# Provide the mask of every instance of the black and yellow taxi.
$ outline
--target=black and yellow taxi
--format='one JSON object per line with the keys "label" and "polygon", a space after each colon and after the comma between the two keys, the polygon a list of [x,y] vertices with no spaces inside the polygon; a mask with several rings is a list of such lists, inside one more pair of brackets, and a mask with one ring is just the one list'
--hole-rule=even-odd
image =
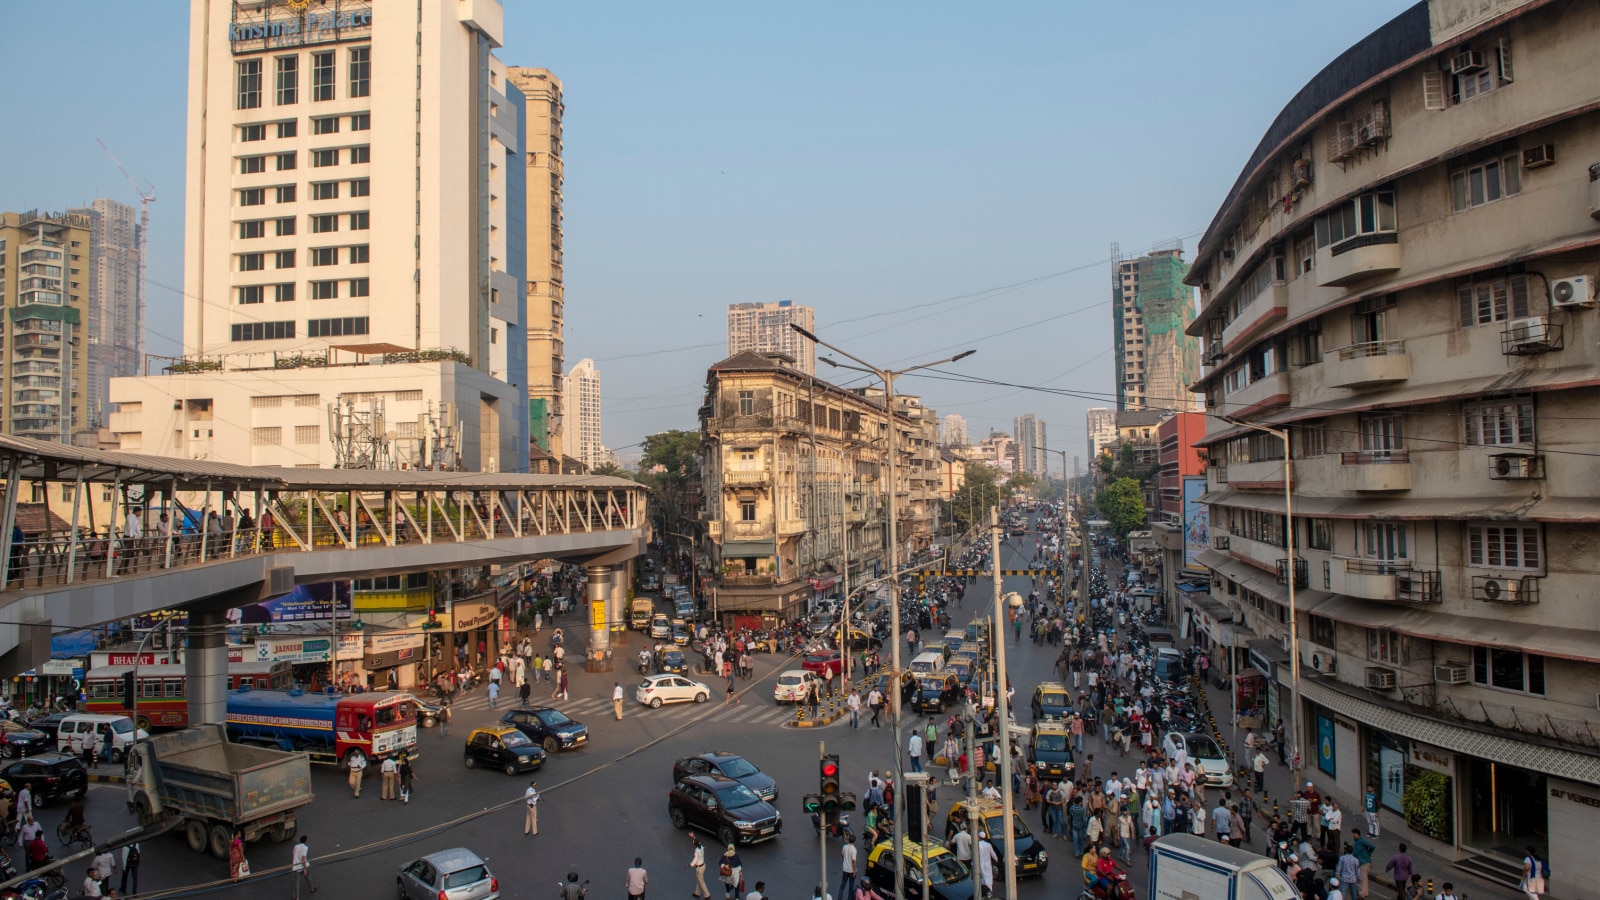
{"label": "black and yellow taxi", "polygon": [[1026,758],[1035,768],[1040,779],[1044,781],[1072,780],[1075,770],[1070,731],[1064,719],[1047,718],[1035,721],[1029,732],[1029,740]]}
{"label": "black and yellow taxi", "polygon": [[916,691],[913,702],[914,710],[919,713],[935,714],[943,712],[946,707],[956,702],[960,690],[955,674],[943,671],[916,675]]}
{"label": "black and yellow taxi", "polygon": [[687,674],[689,666],[683,652],[675,646],[663,649],[657,658],[657,672],[663,674]]}
{"label": "black and yellow taxi", "polygon": [[[921,897],[926,869],[929,900],[970,900],[973,896],[971,869],[946,848],[936,845],[930,846],[925,866],[921,844],[905,841],[903,845],[905,896],[910,897]],[[884,888],[886,894],[892,893],[895,875],[895,859],[892,842],[886,840],[876,845],[867,856],[866,873],[875,887]]]}
{"label": "black and yellow taxi", "polygon": [[509,776],[538,769],[544,764],[545,756],[543,749],[516,727],[505,724],[491,724],[474,729],[467,737],[464,752],[464,763],[467,768],[499,768]]}
{"label": "black and yellow taxi", "polygon": [[[947,831],[960,822],[975,816],[978,822],[979,834],[992,845],[1001,861],[1005,859],[1005,836],[1002,828],[1003,806],[1000,801],[981,798],[975,801],[962,800],[955,803],[947,816],[946,825]],[[1013,841],[1016,853],[1016,871],[1019,876],[1041,876],[1046,870],[1048,862],[1047,852],[1041,842],[1034,837],[1018,812],[1013,809],[1012,818]]]}
{"label": "black and yellow taxi", "polygon": [[1047,718],[1063,719],[1072,713],[1072,696],[1067,687],[1059,682],[1044,682],[1037,685],[1033,692],[1030,705],[1033,719],[1036,721]]}

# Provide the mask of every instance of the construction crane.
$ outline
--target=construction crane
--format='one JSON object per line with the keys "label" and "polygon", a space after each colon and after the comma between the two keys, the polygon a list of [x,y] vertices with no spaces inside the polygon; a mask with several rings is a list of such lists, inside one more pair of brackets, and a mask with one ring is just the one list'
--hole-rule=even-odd
{"label": "construction crane", "polygon": [[139,256],[138,265],[139,293],[137,309],[137,323],[133,329],[135,333],[128,335],[118,334],[118,343],[131,342],[141,371],[143,371],[143,329],[146,318],[146,301],[147,293],[146,272],[148,255],[147,250],[149,227],[148,205],[156,200],[155,186],[146,182],[147,189],[140,186],[121,163],[103,140],[96,140],[141,199],[140,208],[140,229],[138,250]]}

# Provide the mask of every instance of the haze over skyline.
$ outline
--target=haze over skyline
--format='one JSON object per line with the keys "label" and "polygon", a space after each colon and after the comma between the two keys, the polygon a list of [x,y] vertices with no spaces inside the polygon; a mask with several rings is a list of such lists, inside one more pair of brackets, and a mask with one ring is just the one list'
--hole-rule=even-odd
{"label": "haze over skyline", "polygon": [[[1050,422],[1052,447],[1082,452],[1085,407],[1112,405],[1108,243],[1131,255],[1180,238],[1190,252],[1245,157],[1293,92],[1341,52],[1405,6],[1361,0],[1282,41],[1301,6],[1250,0],[1204,11],[1172,2],[1129,9],[1031,3],[981,12],[953,2],[861,8],[834,3],[774,8],[722,2],[669,6],[598,2],[548,8],[506,0],[506,61],[550,68],[565,82],[567,359],[593,358],[605,377],[604,443],[624,453],[649,432],[696,427],[706,367],[725,355],[727,303],[785,299],[814,306],[819,335],[881,366],[914,363],[971,348],[979,353],[949,370],[970,377],[1089,393],[1088,400],[964,382],[933,372],[898,384],[941,413],[962,413],[975,440],[1028,411]],[[178,0],[136,6],[102,0],[0,9],[0,49],[12,73],[48,72],[52,105],[17,90],[0,100],[7,121],[30,121],[34,138],[0,144],[0,210],[63,209],[103,196],[134,204],[138,198],[97,144],[103,138],[137,180],[155,185],[149,267],[149,352],[181,353],[186,5]],[[853,385],[855,374],[818,364],[818,376]],[[63,28],[64,17],[93,27]]]}

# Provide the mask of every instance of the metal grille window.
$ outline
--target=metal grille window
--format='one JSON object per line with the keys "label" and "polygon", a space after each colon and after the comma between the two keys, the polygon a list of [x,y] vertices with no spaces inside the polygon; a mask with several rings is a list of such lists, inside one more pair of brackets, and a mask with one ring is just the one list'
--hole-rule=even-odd
{"label": "metal grille window", "polygon": [[295,443],[298,445],[308,445],[320,443],[320,425],[312,425],[307,425],[295,426]]}
{"label": "metal grille window", "polygon": [[282,106],[296,104],[298,99],[298,56],[290,56],[276,57],[276,104]]}
{"label": "metal grille window", "polygon": [[239,323],[231,325],[231,340],[236,341],[291,339],[295,337],[295,321],[279,321],[277,322],[261,322]]}
{"label": "metal grille window", "polygon": [[1395,631],[1384,629],[1367,628],[1368,660],[1395,666],[1403,665],[1406,657],[1404,637]]}
{"label": "metal grille window", "polygon": [[313,102],[330,101],[335,98],[335,55],[333,51],[322,51],[311,54],[312,66],[312,98]]}
{"label": "metal grille window", "polygon": [[367,97],[370,93],[370,47],[361,47],[349,50],[349,85],[348,96],[353,98],[358,97]]}
{"label": "metal grille window", "polygon": [[260,108],[262,101],[262,64],[260,59],[240,60],[236,65],[237,79],[236,108],[242,110]]}
{"label": "metal grille window", "polygon": [[323,337],[335,337],[353,335],[364,335],[368,333],[368,317],[344,317],[308,321],[307,335],[312,338]]}
{"label": "metal grille window", "polygon": [[1540,541],[1540,531],[1537,525],[1468,524],[1468,565],[1475,568],[1536,570],[1540,568],[1542,556]]}
{"label": "metal grille window", "polygon": [[1501,446],[1532,444],[1535,439],[1534,401],[1532,397],[1517,397],[1497,400],[1471,402],[1464,405],[1465,441],[1468,445]]}
{"label": "metal grille window", "polygon": [[252,446],[273,446],[282,444],[282,427],[256,427],[252,429]]}

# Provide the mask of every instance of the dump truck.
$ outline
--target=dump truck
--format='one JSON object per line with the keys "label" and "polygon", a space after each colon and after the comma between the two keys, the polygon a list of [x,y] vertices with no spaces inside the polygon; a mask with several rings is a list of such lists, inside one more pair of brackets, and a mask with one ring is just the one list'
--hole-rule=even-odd
{"label": "dump truck", "polygon": [[313,801],[309,758],[303,753],[230,743],[223,725],[196,725],[142,741],[134,746],[127,784],[129,809],[144,826],[169,818],[181,819],[179,827],[192,850],[226,860],[233,831],[239,830],[247,842],[265,838],[281,843],[296,834],[297,811]]}
{"label": "dump truck", "polygon": [[1189,900],[1193,898],[1225,900],[1293,900],[1300,895],[1272,860],[1249,851],[1224,845],[1194,834],[1174,833],[1161,837],[1151,845],[1148,900]]}

